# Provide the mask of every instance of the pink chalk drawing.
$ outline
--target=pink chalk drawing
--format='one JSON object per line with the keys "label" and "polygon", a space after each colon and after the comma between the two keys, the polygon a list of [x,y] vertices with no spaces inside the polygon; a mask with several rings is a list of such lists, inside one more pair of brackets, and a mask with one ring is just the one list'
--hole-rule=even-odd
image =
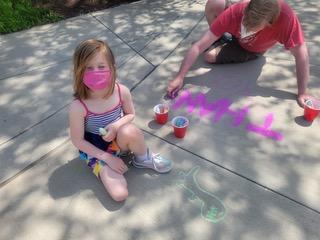
{"label": "pink chalk drawing", "polygon": [[245,119],[246,115],[248,114],[249,108],[250,107],[245,107],[241,109],[236,111],[228,109],[228,114],[232,116],[233,118],[234,116],[233,125],[235,127],[236,127],[240,126]]}
{"label": "pink chalk drawing", "polygon": [[[187,112],[191,114],[198,107],[200,108],[199,113],[199,117],[204,117],[214,113],[211,119],[213,124],[217,123],[226,115],[227,115],[233,118],[232,127],[239,127],[244,121],[249,111],[249,106],[246,106],[238,110],[234,110],[230,109],[232,101],[226,98],[219,99],[213,102],[208,102],[206,96],[202,93],[192,96],[192,92],[186,90],[181,93],[179,98],[176,100],[172,106],[172,109],[175,110],[180,108],[186,104]],[[269,113],[264,120],[264,124],[261,126],[248,122],[244,130],[246,130],[274,140],[279,141],[283,140],[283,135],[279,132],[270,129],[274,119],[273,113]]]}
{"label": "pink chalk drawing", "polygon": [[283,135],[281,133],[268,129],[271,127],[273,120],[273,115],[274,114],[270,113],[266,116],[264,123],[265,124],[261,127],[257,125],[250,123],[246,126],[246,129],[249,131],[254,132],[258,134],[262,135],[268,138],[271,138],[277,141],[281,141],[283,139]]}

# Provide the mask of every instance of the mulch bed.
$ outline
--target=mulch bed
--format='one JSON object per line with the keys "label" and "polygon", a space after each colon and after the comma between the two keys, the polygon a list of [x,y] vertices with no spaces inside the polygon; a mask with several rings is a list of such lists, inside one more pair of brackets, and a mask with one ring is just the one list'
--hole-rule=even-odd
{"label": "mulch bed", "polygon": [[117,6],[123,4],[139,1],[140,0],[36,0],[38,1],[34,1],[36,6],[44,7],[50,9],[59,15],[64,18],[68,18],[78,16],[82,14],[84,14]]}

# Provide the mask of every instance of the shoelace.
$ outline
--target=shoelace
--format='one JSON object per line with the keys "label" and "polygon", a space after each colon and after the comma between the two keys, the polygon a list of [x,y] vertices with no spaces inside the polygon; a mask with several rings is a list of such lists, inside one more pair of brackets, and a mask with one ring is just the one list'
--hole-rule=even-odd
{"label": "shoelace", "polygon": [[152,153],[152,158],[155,159],[161,159],[160,153]]}
{"label": "shoelace", "polygon": [[151,156],[152,157],[151,162],[154,167],[154,169],[158,169],[160,167],[156,164],[160,164],[158,163],[162,161],[158,161],[162,159],[161,158],[160,153],[152,153]]}

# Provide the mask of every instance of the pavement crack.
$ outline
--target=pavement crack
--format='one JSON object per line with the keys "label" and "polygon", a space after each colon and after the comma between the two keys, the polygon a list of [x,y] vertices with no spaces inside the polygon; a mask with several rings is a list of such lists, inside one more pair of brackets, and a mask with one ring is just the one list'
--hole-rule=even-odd
{"label": "pavement crack", "polygon": [[173,143],[146,130],[144,129],[140,129],[144,132],[165,142],[182,150],[205,161],[210,164],[212,164],[221,169],[228,172],[233,174],[250,182],[256,185],[262,189],[266,191],[269,191],[284,198],[301,206],[307,209],[320,215],[320,211],[317,210],[309,206],[302,202],[296,200],[291,197],[271,188],[248,177],[239,173],[238,173],[233,170],[219,164],[215,162],[213,162],[206,158],[187,149]]}
{"label": "pavement crack", "polygon": [[62,146],[64,146],[70,139],[69,137],[68,139],[64,141],[53,149],[43,155],[38,159],[27,165],[26,167],[19,171],[15,174],[7,179],[1,182],[0,183],[0,189],[8,184],[13,181],[21,175],[31,169],[38,164],[43,161],[49,156],[55,152],[56,150]]}

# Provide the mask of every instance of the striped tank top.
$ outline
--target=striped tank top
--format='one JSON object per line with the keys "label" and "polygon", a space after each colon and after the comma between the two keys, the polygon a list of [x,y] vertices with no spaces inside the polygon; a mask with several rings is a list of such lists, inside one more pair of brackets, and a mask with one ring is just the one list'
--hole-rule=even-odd
{"label": "striped tank top", "polygon": [[116,85],[118,89],[119,99],[119,103],[113,109],[103,113],[95,113],[91,112],[83,101],[79,99],[80,103],[82,104],[86,111],[85,122],[85,132],[91,133],[99,135],[99,127],[103,128],[112,123],[120,119],[124,115],[122,105],[122,101],[121,96],[120,87],[117,82]]}

